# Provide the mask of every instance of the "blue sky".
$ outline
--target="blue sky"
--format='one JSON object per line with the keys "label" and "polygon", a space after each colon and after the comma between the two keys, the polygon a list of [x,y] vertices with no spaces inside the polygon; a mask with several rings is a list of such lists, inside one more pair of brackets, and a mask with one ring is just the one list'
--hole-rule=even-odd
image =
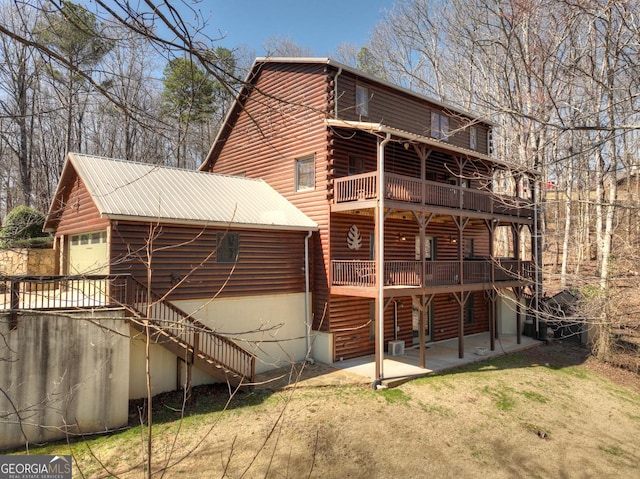
{"label": "blue sky", "polygon": [[216,36],[215,28],[227,37],[218,44],[233,49],[243,44],[255,51],[256,55],[261,56],[265,54],[262,45],[264,41],[277,35],[282,38],[289,38],[299,46],[310,49],[315,56],[330,56],[340,43],[350,43],[360,46],[366,43],[370,32],[383,15],[383,10],[391,10],[395,0],[240,0],[204,0],[199,6],[204,17],[209,19],[209,36]]}

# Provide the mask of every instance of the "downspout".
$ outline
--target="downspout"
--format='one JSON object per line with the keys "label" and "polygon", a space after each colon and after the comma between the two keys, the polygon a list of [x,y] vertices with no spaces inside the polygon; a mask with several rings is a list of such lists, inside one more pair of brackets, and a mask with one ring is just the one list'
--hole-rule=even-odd
{"label": "downspout", "polygon": [[338,78],[341,74],[344,68],[340,67],[337,72],[333,79],[334,83],[334,119],[338,119]]}
{"label": "downspout", "polygon": [[378,236],[376,240],[377,256],[376,254],[377,266],[377,301],[378,305],[377,312],[377,317],[378,329],[376,332],[376,349],[375,353],[376,361],[376,368],[375,375],[376,379],[373,384],[374,389],[382,382],[384,375],[383,369],[384,353],[384,220],[385,216],[384,205],[384,186],[385,182],[384,167],[384,148],[391,138],[391,134],[387,133],[385,138],[378,145],[378,167],[379,173],[378,196],[378,214],[377,218],[378,228]]}
{"label": "downspout", "polygon": [[313,233],[311,229],[305,238],[305,333],[306,345],[305,360],[313,364],[314,360],[311,356],[311,340],[310,335],[312,324],[311,318],[310,295],[310,281],[309,258],[309,240]]}

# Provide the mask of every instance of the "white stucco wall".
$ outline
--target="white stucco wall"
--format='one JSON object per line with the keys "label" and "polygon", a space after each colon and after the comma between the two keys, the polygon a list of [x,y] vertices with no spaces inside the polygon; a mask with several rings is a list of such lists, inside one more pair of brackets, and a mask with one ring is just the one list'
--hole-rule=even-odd
{"label": "white stucco wall", "polygon": [[4,339],[0,343],[0,384],[11,400],[0,394],[0,449],[17,447],[29,442],[42,442],[64,438],[66,429],[71,433],[91,433],[126,426],[128,418],[129,376],[129,350],[128,327],[123,318],[123,310],[60,314],[20,314],[16,330],[9,330],[7,315],[0,315],[0,333]]}
{"label": "white stucco wall", "polygon": [[334,343],[333,333],[314,331],[311,342],[312,346],[312,355],[315,360],[327,364],[333,363]]}
{"label": "white stucco wall", "polygon": [[[516,306],[517,304],[515,296],[513,292],[508,290],[502,290],[498,298],[497,305],[497,321],[498,333],[501,334],[516,335],[517,331],[517,321]],[[521,305],[521,318],[522,324],[524,324],[525,318],[525,307]]]}
{"label": "white stucco wall", "polygon": [[[179,361],[176,355],[159,345],[152,342],[150,349],[150,363],[152,396],[165,392],[174,391],[185,385],[186,379],[186,367],[183,361]],[[146,358],[145,335],[130,327],[131,342],[129,384],[129,399],[138,399],[147,397],[146,380]],[[212,377],[194,366],[192,370],[191,386],[195,386],[215,382]]]}
{"label": "white stucco wall", "polygon": [[256,370],[257,374],[306,359],[305,293],[292,294],[255,296],[227,298],[217,298],[213,301],[201,300],[175,301],[175,305],[196,318],[219,333],[227,335],[241,346],[257,355]]}

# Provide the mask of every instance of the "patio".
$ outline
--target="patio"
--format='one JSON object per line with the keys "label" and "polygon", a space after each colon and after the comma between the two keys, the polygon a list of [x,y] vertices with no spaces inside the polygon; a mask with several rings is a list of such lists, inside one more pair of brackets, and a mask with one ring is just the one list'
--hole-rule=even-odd
{"label": "patio", "polygon": [[[426,376],[430,374],[481,361],[497,356],[539,346],[542,342],[527,336],[521,336],[521,344],[517,344],[517,335],[502,335],[495,342],[495,351],[490,351],[490,333],[486,332],[464,337],[464,358],[458,358],[458,338],[452,339],[429,344],[426,349],[425,370],[419,367],[419,348],[405,349],[404,355],[394,356],[386,354],[382,366],[383,378],[382,385],[392,386],[407,380],[412,377]],[[372,383],[375,378],[375,355],[336,362],[332,364],[334,368],[352,373],[368,379]],[[475,348],[484,348],[479,351]]]}
{"label": "patio", "polygon": [[[490,337],[488,332],[464,337],[465,357],[461,359],[458,356],[458,339],[453,339],[429,344],[426,350],[426,370],[419,367],[419,349],[405,349],[404,355],[392,356],[385,354],[383,365],[383,385],[393,387],[412,378],[424,376],[509,353],[515,352],[541,345],[541,342],[530,337],[522,336],[521,344],[517,344],[516,335],[502,335],[496,342],[496,351],[490,351]],[[256,375],[255,387],[274,390],[292,387],[312,388],[317,387],[355,385],[373,385],[375,370],[375,355],[363,357],[326,364],[317,362],[294,364]],[[477,348],[487,348],[484,355],[475,354]]]}

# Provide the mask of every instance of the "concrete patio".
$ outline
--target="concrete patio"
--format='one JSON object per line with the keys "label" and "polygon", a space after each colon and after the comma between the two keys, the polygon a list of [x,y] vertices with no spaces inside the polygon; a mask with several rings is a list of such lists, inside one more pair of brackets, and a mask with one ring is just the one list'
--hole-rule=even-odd
{"label": "concrete patio", "polygon": [[[539,346],[541,342],[530,337],[522,336],[521,344],[517,344],[516,335],[503,335],[495,341],[495,351],[490,351],[490,337],[488,332],[464,337],[465,358],[458,358],[458,340],[454,339],[428,344],[426,351],[426,369],[419,368],[419,349],[405,349],[404,355],[392,356],[386,354],[383,363],[383,379],[382,384],[391,387],[412,378],[424,376],[461,366],[489,359],[497,356]],[[349,385],[372,385],[375,378],[375,355],[341,361],[330,364],[317,363],[311,364],[297,364],[257,375],[255,384],[257,388],[280,389],[290,387],[315,387]],[[481,355],[476,352],[476,348],[485,348]]]}
{"label": "concrete patio", "polygon": [[[541,342],[530,337],[521,336],[521,344],[517,344],[517,335],[502,335],[495,342],[495,351],[490,351],[490,336],[487,332],[464,337],[464,358],[459,358],[458,338],[429,344],[425,353],[425,370],[419,367],[419,348],[405,349],[405,354],[398,356],[391,356],[386,353],[382,366],[383,384],[391,386],[408,378],[422,376],[489,359],[489,358],[538,346]],[[337,362],[331,366],[366,378],[372,383],[375,378],[375,355]],[[484,348],[479,351],[475,348]]]}

